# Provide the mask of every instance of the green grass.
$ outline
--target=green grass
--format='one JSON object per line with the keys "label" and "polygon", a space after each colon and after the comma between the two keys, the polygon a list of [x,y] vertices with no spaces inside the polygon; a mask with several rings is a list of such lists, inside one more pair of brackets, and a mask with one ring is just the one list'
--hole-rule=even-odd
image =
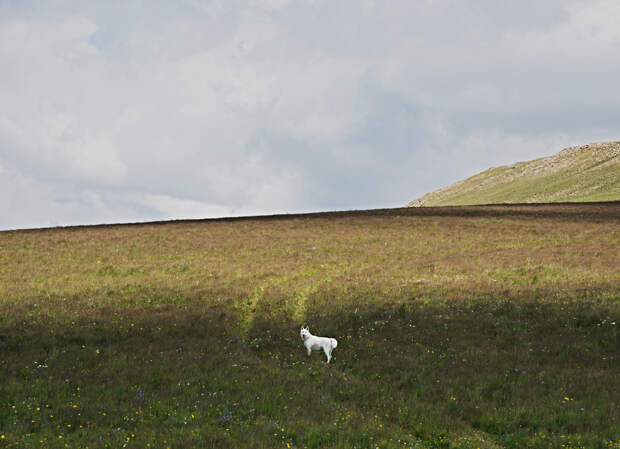
{"label": "green grass", "polygon": [[[619,368],[620,203],[601,204],[400,209],[263,218],[0,232],[0,447],[164,447],[513,448],[620,448]],[[314,333],[336,337],[340,343],[329,366],[318,353],[307,358],[298,335],[301,324],[308,324]]]}
{"label": "green grass", "polygon": [[587,202],[620,201],[620,142],[609,142],[569,148],[555,155],[530,161],[489,169],[446,188],[428,194],[418,200],[411,202],[410,205],[439,206],[514,203]]}

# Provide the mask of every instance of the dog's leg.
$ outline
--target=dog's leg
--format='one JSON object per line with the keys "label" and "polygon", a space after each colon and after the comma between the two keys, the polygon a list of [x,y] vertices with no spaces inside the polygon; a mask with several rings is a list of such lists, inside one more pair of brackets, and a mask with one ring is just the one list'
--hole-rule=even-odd
{"label": "dog's leg", "polygon": [[312,353],[311,348],[307,348],[307,352],[308,356],[311,356],[311,351]]}
{"label": "dog's leg", "polygon": [[328,350],[325,346],[323,349],[324,349],[325,354],[327,357],[327,363],[330,363],[331,357],[331,348],[328,352]]}

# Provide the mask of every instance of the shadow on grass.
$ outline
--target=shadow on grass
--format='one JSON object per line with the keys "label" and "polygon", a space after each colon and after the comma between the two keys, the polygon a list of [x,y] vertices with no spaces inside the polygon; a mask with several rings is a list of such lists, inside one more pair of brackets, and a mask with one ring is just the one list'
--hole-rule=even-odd
{"label": "shadow on grass", "polygon": [[[496,204],[465,206],[411,207],[380,209],[285,214],[218,218],[208,219],[189,219],[115,224],[87,225],[60,227],[51,229],[79,231],[86,228],[90,229],[128,227],[160,225],[182,225],[190,223],[234,222],[247,221],[273,221],[299,219],[318,219],[351,218],[393,216],[398,218],[403,216],[420,217],[473,217],[481,218],[492,217],[539,218],[603,222],[607,221],[616,222],[620,221],[620,201],[600,202],[535,203],[509,204]],[[50,229],[51,228],[40,228],[11,231],[0,231],[7,233],[35,233]]]}
{"label": "shadow on grass", "polygon": [[[29,448],[44,440],[48,447],[97,445],[112,447],[129,446],[279,447],[414,447],[549,447],[576,441],[585,447],[607,447],[619,438],[620,414],[618,407],[618,291],[605,285],[584,291],[569,291],[563,296],[534,292],[509,298],[494,291],[444,292],[417,290],[386,292],[363,289],[343,291],[323,287],[308,296],[304,321],[315,334],[336,337],[339,343],[330,366],[319,353],[307,358],[299,337],[299,323],[291,318],[292,298],[270,290],[254,305],[252,325],[241,334],[245,297],[188,298],[183,304],[124,307],[121,303],[85,307],[77,299],[71,312],[62,300],[34,298],[10,309],[6,303],[1,304],[0,351],[0,429],[5,441]],[[174,292],[160,292],[160,297],[175,297]]]}

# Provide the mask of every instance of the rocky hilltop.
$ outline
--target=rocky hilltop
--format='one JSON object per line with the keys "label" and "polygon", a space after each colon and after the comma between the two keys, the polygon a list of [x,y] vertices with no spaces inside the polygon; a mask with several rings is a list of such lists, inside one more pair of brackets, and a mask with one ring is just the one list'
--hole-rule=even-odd
{"label": "rocky hilltop", "polygon": [[427,194],[420,198],[408,203],[409,207],[459,205],[514,203],[584,202],[593,201],[620,201],[620,142],[599,142],[580,146],[569,147],[551,156],[488,169],[471,177],[446,187]]}

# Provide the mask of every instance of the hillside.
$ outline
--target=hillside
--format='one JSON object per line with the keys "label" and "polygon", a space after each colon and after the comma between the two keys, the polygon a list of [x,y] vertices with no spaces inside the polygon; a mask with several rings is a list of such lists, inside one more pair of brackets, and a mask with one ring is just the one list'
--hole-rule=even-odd
{"label": "hillside", "polygon": [[599,201],[620,201],[620,142],[604,142],[566,148],[554,155],[529,161],[489,169],[464,180],[427,194],[420,198],[408,203],[408,207],[516,203],[588,202]]}
{"label": "hillside", "polygon": [[[0,448],[325,448],[546,449],[551,447],[620,449],[620,415],[618,374],[620,305],[620,202],[608,203],[407,208],[364,211],[29,230],[0,232]],[[338,339],[332,362],[326,365],[323,353],[306,354],[299,335],[300,325],[309,325],[311,333]]]}

